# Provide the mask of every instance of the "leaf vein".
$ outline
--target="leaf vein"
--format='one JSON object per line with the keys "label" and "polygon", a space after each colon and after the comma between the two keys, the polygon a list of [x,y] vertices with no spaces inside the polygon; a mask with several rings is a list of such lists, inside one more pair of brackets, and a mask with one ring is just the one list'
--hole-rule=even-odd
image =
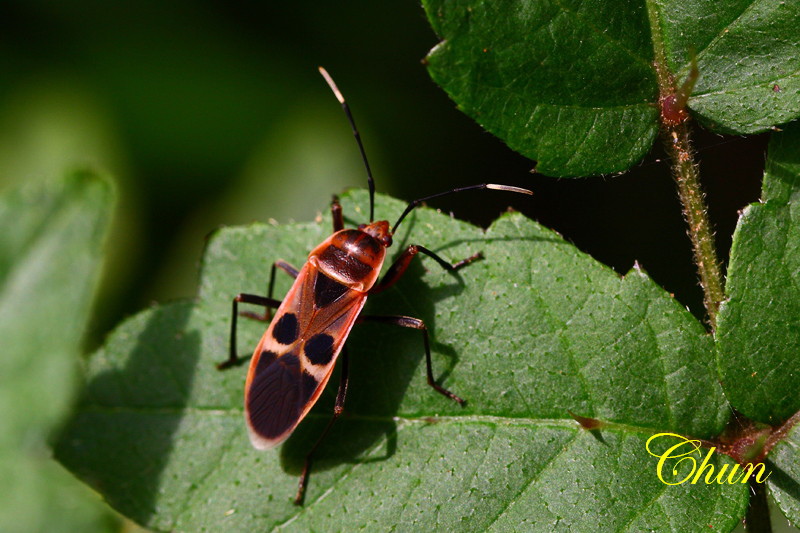
{"label": "leaf vein", "polygon": [[[562,2],[556,0],[555,3],[565,14],[570,14],[580,21],[584,26],[589,28],[599,37],[603,39],[608,43],[616,47],[627,54],[648,69],[653,69],[651,61],[625,46],[619,41],[613,38],[609,32],[597,27],[592,23],[593,19],[583,17],[576,11],[568,9]],[[557,40],[554,35],[554,42],[557,42]]]}
{"label": "leaf vein", "polygon": [[578,438],[581,433],[580,431],[576,431],[574,436],[567,442],[563,445],[561,450],[551,458],[546,465],[523,486],[514,496],[507,499],[503,507],[486,527],[487,530],[494,525],[522,495],[528,491],[534,483],[540,479],[548,469],[552,466],[555,461],[568,451]]}
{"label": "leaf vein", "polygon": [[[696,55],[696,60],[700,62],[704,54],[710,49],[728,33],[730,28],[742,18],[746,14],[758,4],[758,0],[755,0],[743,8],[741,12],[718,32],[701,51],[698,51]],[[689,61],[683,68],[685,69],[689,67]]]}

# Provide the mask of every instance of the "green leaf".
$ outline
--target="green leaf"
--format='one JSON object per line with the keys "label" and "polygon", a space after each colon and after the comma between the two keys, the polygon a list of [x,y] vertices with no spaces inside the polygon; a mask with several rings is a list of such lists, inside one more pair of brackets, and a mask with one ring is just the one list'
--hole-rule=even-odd
{"label": "green leaf", "polygon": [[770,142],[764,180],[762,186],[762,200],[784,203],[795,202],[800,198],[800,152],[797,148],[800,143],[800,126],[796,123],[787,127],[784,132],[779,132],[772,135]]}
{"label": "green leaf", "polygon": [[[452,276],[429,260],[415,261],[400,284],[367,302],[367,314],[408,314],[424,319],[431,332],[435,372],[444,385],[469,401],[463,409],[425,385],[422,343],[418,332],[376,324],[360,324],[349,337],[350,381],[345,416],[337,422],[315,460],[304,508],[291,505],[304,457],[330,417],[335,389],[332,385],[292,437],[276,450],[257,452],[248,442],[242,411],[244,368],[219,373],[213,365],[226,358],[231,296],[241,292],[264,293],[270,263],[279,258],[300,266],[308,251],[328,235],[329,223],[223,229],[212,237],[205,255],[199,300],[152,308],[124,322],[89,362],[87,394],[56,451],[61,462],[100,491],[114,507],[140,523],[158,530],[266,530],[289,523],[297,530],[387,529],[546,530],[596,531],[598,524],[609,530],[732,528],[743,514],[748,495],[746,486],[691,484],[668,487],[656,478],[656,460],[645,451],[646,438],[661,430],[703,437],[721,432],[729,411],[715,374],[712,341],[700,323],[638,269],[623,278],[578,251],[554,233],[517,214],[505,214],[486,232],[428,209],[415,210],[395,237],[397,250],[416,241],[454,260],[482,251],[486,258]],[[364,221],[368,195],[360,190],[343,198],[344,210],[356,221]],[[265,325],[244,319],[238,332],[243,353],[257,343]],[[378,217],[394,219],[405,204],[379,195]],[[566,410],[610,423],[592,433],[578,427]],[[281,276],[277,293],[287,290],[291,280]],[[718,467],[731,461],[716,455],[711,463]]]}
{"label": "green leaf", "polygon": [[[800,160],[800,124],[795,123],[773,136],[770,144],[763,190],[762,202],[748,206],[742,213],[733,239],[726,291],[728,300],[721,306],[717,329],[719,366],[726,393],[734,406],[749,418],[777,426],[800,409],[800,399],[797,394],[800,383],[800,294],[800,204]],[[800,526],[800,493],[797,489],[800,482],[796,466],[800,461],[796,446],[797,432],[795,428],[788,440],[777,445],[768,457],[775,468],[769,482],[770,489],[781,509],[795,525]]]}
{"label": "green leaf", "polygon": [[493,2],[426,0],[423,4],[433,28],[442,40],[427,56],[430,74],[448,93],[462,110],[517,151],[537,161],[537,170],[548,175],[563,176],[606,173],[624,169],[648,152],[658,130],[658,111],[652,104],[658,96],[645,6],[638,2]]}
{"label": "green leaf", "polygon": [[788,520],[796,526],[800,525],[800,483],[800,464],[797,451],[800,446],[800,427],[795,426],[786,439],[777,444],[770,453],[767,463],[768,469],[771,473],[767,485],[770,493]]}
{"label": "green leaf", "polygon": [[800,277],[800,205],[796,200],[800,187],[796,152],[800,149],[800,127],[793,125],[783,132],[775,135],[769,149],[768,172],[764,177],[764,202],[748,206],[743,212],[734,235],[726,289],[727,297],[721,308],[718,321],[719,366],[728,397],[740,412],[755,420],[774,424],[786,419],[800,409],[800,400],[796,393],[800,385],[800,361],[797,356],[800,351],[800,288],[797,282]]}
{"label": "green leaf", "polygon": [[102,242],[108,222],[112,195],[108,183],[90,172],[75,172],[58,182],[25,186],[0,196],[0,337],[3,341],[3,356],[0,360],[0,494],[4,494],[0,507],[0,530],[5,532],[102,530],[114,523],[108,512],[99,506],[100,502],[51,459],[46,441],[70,409],[76,389],[76,366],[98,276]]}
{"label": "green leaf", "polygon": [[796,29],[800,7],[797,2],[729,0],[715,3],[667,0],[613,2],[600,0],[590,2],[510,0],[489,3],[475,0],[423,0],[423,4],[432,27],[442,41],[427,56],[430,75],[468,115],[520,153],[537,161],[537,171],[554,176],[578,176],[623,171],[649,151],[658,130],[659,89],[654,64],[662,50],[668,68],[679,81],[687,76],[692,53],[696,55],[700,76],[688,105],[712,130],[737,133],[758,132],[800,116],[800,49]]}
{"label": "green leaf", "polygon": [[689,68],[688,63],[692,50],[696,51],[700,76],[688,104],[697,117],[709,128],[722,133],[749,134],[768,131],[772,126],[790,121],[800,116],[800,42],[797,30],[800,19],[800,2],[779,0],[730,0],[709,4],[702,2],[687,3],[675,0],[660,2],[659,11],[662,15],[665,46],[672,51],[670,66],[681,76],[685,76]]}

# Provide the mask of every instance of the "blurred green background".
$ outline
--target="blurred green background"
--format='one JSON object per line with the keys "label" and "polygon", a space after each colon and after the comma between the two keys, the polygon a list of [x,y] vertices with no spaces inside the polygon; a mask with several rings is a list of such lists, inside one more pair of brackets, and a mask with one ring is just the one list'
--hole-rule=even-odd
{"label": "blurred green background", "polygon": [[[378,190],[408,200],[454,187],[488,180],[531,187],[536,193],[532,200],[500,194],[470,194],[436,201],[433,205],[485,226],[509,204],[556,230],[585,251],[624,274],[636,259],[656,280],[700,316],[703,309],[675,189],[658,149],[627,175],[571,180],[531,174],[534,163],[516,154],[455,109],[454,104],[430,80],[420,60],[437,41],[419,5],[414,1],[350,2],[227,3],[218,1],[126,2],[24,0],[2,2],[0,16],[0,185],[59,174],[66,167],[89,164],[109,170],[115,177],[120,198],[117,217],[109,243],[110,257],[90,343],[95,346],[120,319],[156,301],[193,296],[205,236],[217,227],[261,220],[310,220],[325,210],[332,193],[365,185],[363,166],[343,114],[316,69],[319,64],[328,68],[351,104],[376,176]],[[721,250],[727,250],[739,208],[758,197],[766,138],[724,138],[700,131],[702,171]],[[264,250],[265,280],[273,257]]]}

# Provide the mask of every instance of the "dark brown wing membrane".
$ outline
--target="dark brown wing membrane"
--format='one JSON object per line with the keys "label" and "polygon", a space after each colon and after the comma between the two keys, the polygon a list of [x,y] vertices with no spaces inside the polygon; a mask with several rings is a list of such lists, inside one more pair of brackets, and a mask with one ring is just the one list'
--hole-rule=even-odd
{"label": "dark brown wing membrane", "polygon": [[265,440],[279,440],[298,423],[307,404],[318,385],[317,379],[303,371],[298,354],[289,353],[262,364],[263,359],[270,359],[269,352],[263,353],[249,390],[247,407],[252,430]]}

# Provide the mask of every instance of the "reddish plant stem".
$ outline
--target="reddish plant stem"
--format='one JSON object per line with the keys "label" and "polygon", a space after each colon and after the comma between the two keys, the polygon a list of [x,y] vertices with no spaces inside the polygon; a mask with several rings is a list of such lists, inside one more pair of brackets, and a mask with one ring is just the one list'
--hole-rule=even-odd
{"label": "reddish plant stem", "polygon": [[704,303],[712,333],[715,329],[718,310],[724,297],[723,280],[704,195],[700,186],[699,172],[690,138],[689,118],[686,105],[695,82],[699,75],[695,59],[692,58],[690,71],[683,84],[679,87],[668,65],[666,49],[661,28],[661,20],[657,4],[650,0],[646,0],[654,53],[654,64],[659,92],[659,107],[661,123],[661,135],[672,164],[672,172],[677,185],[690,238],[693,246],[694,258],[704,296]]}
{"label": "reddish plant stem", "polygon": [[695,262],[704,296],[704,302],[712,332],[716,327],[716,320],[719,307],[724,297],[721,269],[717,256],[714,236],[709,219],[705,198],[700,185],[698,168],[691,142],[688,121],[684,120],[677,124],[663,124],[662,135],[666,149],[672,163],[672,172],[677,185],[685,219],[688,226],[688,234],[692,243]]}

